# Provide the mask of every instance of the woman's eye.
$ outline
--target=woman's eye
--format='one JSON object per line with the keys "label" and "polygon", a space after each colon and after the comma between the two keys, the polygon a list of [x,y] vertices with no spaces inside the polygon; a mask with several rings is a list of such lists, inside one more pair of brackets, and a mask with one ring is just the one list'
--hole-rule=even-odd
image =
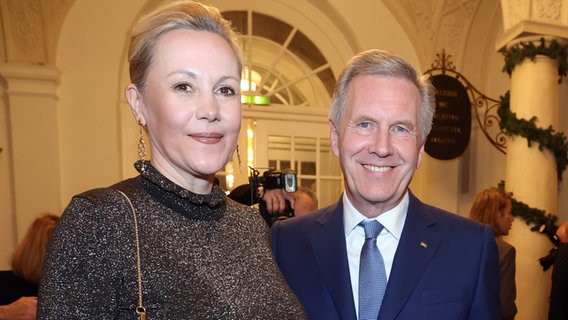
{"label": "woman's eye", "polygon": [[190,84],[186,83],[180,83],[174,86],[175,90],[184,92],[188,92],[192,90],[192,88]]}
{"label": "woman's eye", "polygon": [[235,90],[233,88],[229,87],[222,87],[218,89],[218,92],[222,95],[226,97],[231,97],[235,95]]}

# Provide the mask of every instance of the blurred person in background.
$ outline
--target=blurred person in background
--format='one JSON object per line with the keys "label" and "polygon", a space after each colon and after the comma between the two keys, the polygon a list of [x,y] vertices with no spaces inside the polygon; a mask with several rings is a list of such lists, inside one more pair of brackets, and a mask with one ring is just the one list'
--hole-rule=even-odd
{"label": "blurred person in background", "polygon": [[511,194],[503,191],[497,188],[489,188],[478,193],[470,210],[470,219],[489,225],[493,228],[498,249],[501,280],[500,298],[501,302],[501,319],[505,320],[514,319],[517,312],[516,301],[516,289],[515,278],[516,266],[515,261],[516,255],[516,251],[514,247],[502,239],[503,236],[508,235],[513,223],[512,206]]}
{"label": "blurred person in background", "polygon": [[549,320],[563,320],[568,319],[568,222],[564,222],[556,231],[556,235],[560,243],[558,244],[552,272],[552,282],[550,298]]}
{"label": "blurred person in background", "polygon": [[38,286],[40,281],[46,249],[50,238],[59,220],[59,216],[50,213],[46,213],[35,219],[28,229],[25,236],[15,249],[12,255],[11,265],[12,270],[0,271],[0,320],[9,319],[15,320],[20,319],[36,319]]}

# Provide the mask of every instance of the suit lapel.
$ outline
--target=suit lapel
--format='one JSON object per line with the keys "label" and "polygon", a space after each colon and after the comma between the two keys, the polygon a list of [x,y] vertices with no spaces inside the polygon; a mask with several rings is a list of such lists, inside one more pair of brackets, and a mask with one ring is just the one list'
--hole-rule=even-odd
{"label": "suit lapel", "polygon": [[410,199],[408,211],[400,241],[396,252],[390,276],[380,314],[380,319],[394,319],[405,305],[428,265],[434,254],[440,242],[441,238],[440,234],[430,229],[430,226],[436,222],[423,204],[410,193]]}
{"label": "suit lapel", "polygon": [[334,304],[341,319],[354,319],[356,314],[354,305],[349,272],[344,233],[343,218],[343,204],[340,200],[336,207],[332,208],[321,216],[317,221],[322,227],[311,235],[311,243],[314,257],[323,281],[329,292],[333,300]]}

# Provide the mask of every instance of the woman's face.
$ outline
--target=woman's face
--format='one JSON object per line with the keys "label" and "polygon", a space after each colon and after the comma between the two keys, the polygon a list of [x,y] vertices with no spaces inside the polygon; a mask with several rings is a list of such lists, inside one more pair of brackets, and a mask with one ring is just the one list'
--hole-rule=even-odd
{"label": "woman's face", "polygon": [[512,214],[512,202],[509,198],[505,207],[498,214],[496,218],[497,220],[497,229],[498,227],[497,234],[499,236],[508,235],[510,230],[511,229],[514,218]]}
{"label": "woman's face", "polygon": [[210,32],[187,30],[175,30],[162,35],[158,41],[147,75],[147,84],[142,93],[132,84],[127,89],[127,97],[138,120],[147,125],[152,147],[152,164],[163,174],[174,182],[197,193],[206,193],[210,191],[210,184],[202,182],[212,182],[215,173],[221,169],[231,158],[235,150],[241,123],[240,70],[237,58],[228,43],[220,36]]}

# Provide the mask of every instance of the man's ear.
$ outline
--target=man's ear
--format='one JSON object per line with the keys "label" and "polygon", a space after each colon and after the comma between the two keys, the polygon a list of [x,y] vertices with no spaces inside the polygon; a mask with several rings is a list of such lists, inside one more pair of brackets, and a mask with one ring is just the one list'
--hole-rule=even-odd
{"label": "man's ear", "polygon": [[418,152],[418,158],[416,168],[417,170],[420,167],[423,160],[423,156],[425,149],[425,143],[423,143]]}
{"label": "man's ear", "polygon": [[332,150],[335,156],[339,157],[338,133],[338,129],[334,123],[330,120],[329,119],[330,131],[330,139]]}
{"label": "man's ear", "polygon": [[142,106],[141,95],[137,88],[134,84],[129,84],[126,88],[125,95],[133,113],[138,124],[145,125],[146,121],[143,110]]}

